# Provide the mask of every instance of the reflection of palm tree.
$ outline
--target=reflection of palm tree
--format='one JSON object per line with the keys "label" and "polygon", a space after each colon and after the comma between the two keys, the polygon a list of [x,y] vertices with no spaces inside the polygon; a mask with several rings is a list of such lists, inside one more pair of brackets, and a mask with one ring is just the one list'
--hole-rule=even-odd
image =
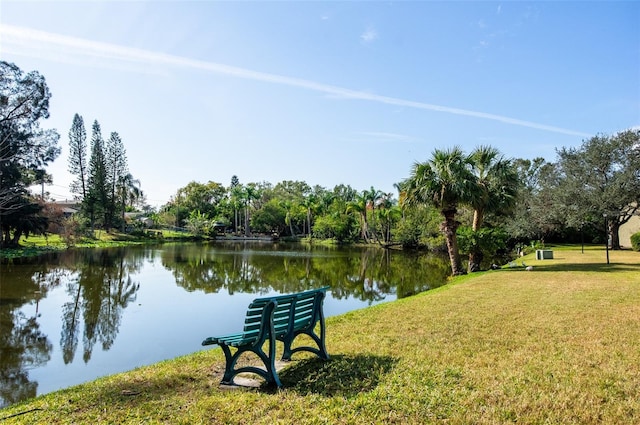
{"label": "reflection of palm tree", "polygon": [[474,177],[470,170],[470,159],[464,154],[460,148],[456,147],[445,151],[435,149],[431,159],[425,162],[414,164],[410,177],[403,182],[403,187],[406,191],[405,203],[409,205],[430,204],[439,209],[444,219],[442,226],[448,249],[453,275],[458,275],[466,273],[462,266],[458,249],[456,234],[458,223],[456,219],[458,205],[471,199],[476,188]]}

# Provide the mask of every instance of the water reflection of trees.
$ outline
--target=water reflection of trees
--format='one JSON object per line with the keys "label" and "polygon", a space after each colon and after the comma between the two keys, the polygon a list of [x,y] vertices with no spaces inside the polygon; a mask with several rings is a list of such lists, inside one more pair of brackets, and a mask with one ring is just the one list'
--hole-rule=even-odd
{"label": "water reflection of trees", "polygon": [[28,370],[45,364],[49,361],[52,345],[41,331],[35,317],[27,317],[21,312],[14,312],[9,317],[5,317],[6,310],[2,308],[2,316],[0,320],[2,324],[2,332],[0,332],[0,343],[2,356],[2,366],[0,370],[0,407],[36,396],[37,382],[29,381]]}
{"label": "water reflection of trees", "polygon": [[60,343],[65,364],[73,361],[78,345],[80,331],[83,327],[83,361],[88,362],[91,358],[93,347],[100,341],[103,350],[108,350],[113,344],[118,333],[124,308],[135,301],[140,284],[132,280],[131,275],[136,273],[142,266],[146,257],[144,250],[128,250],[123,249],[91,250],[77,252],[82,256],[74,261],[75,267],[73,274],[66,282],[66,289],[69,299],[63,306],[62,327]]}
{"label": "water reflection of trees", "polygon": [[[39,302],[49,290],[58,285],[63,274],[59,269],[49,267],[46,263],[23,267],[20,261],[4,263],[0,267],[0,280],[2,284],[0,295],[0,407],[14,403],[36,395],[37,383],[29,380],[28,370],[46,364],[51,357],[52,345],[45,335],[40,331],[37,319]],[[33,314],[29,316],[20,310],[27,305],[33,306]]]}
{"label": "water reflection of trees", "polygon": [[225,289],[230,293],[241,292],[263,294],[273,290],[282,293],[295,292],[326,285],[331,286],[332,298],[341,299],[350,297],[369,302],[382,300],[391,293],[400,298],[415,294],[443,284],[450,272],[447,261],[439,256],[378,249],[336,248],[316,248],[312,250],[293,250],[285,245],[275,244],[250,246],[240,250],[232,246],[204,244],[163,249],[162,264],[172,272],[177,284],[188,291],[203,291],[207,293],[215,293]]}
{"label": "water reflection of trees", "polygon": [[[152,251],[116,249],[102,250],[87,250],[77,250],[3,263],[0,269],[0,281],[2,285],[0,296],[0,407],[35,396],[37,391],[37,383],[29,381],[28,369],[46,364],[51,357],[52,345],[47,336],[40,331],[38,320],[39,301],[47,296],[47,292],[63,284],[70,298],[63,307],[60,343],[65,364],[72,362],[82,333],[84,362],[89,361],[94,346],[99,342],[104,350],[108,350],[113,344],[119,331],[123,310],[136,299],[139,284],[130,277],[139,270]],[[32,317],[25,316],[24,307],[29,304],[34,304],[34,312]]]}

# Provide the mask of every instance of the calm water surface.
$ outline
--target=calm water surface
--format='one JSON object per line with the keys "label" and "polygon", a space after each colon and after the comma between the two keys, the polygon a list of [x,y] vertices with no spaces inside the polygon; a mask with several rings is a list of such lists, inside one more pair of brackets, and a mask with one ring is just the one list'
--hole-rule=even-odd
{"label": "calm water surface", "polygon": [[241,330],[246,307],[257,296],[294,292],[330,285],[324,309],[327,317],[408,296],[442,285],[450,271],[447,259],[438,256],[368,248],[329,248],[277,243],[219,243],[187,244],[68,251],[27,260],[18,260],[0,265],[0,407],[106,375],[205,349],[200,344],[205,337]]}

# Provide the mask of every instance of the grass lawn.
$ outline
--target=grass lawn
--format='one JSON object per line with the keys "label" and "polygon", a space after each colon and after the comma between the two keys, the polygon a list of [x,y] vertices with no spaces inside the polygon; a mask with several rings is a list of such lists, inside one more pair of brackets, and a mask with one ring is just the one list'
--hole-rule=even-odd
{"label": "grass lawn", "polygon": [[[536,261],[532,255],[523,259],[535,269],[509,268],[461,277],[443,287],[412,297],[327,319],[327,347],[333,359],[325,363],[302,355],[280,373],[285,390],[223,390],[218,385],[224,365],[221,351],[217,348],[101,379],[0,410],[0,419],[22,412],[26,413],[3,420],[1,424],[26,423],[57,423],[276,424],[387,424],[439,423],[468,424],[523,423],[640,424],[640,253],[630,251],[610,252],[611,264],[607,265],[604,249],[588,248],[583,255],[578,247],[554,248],[554,260]],[[199,318],[184,317],[184,327]]]}

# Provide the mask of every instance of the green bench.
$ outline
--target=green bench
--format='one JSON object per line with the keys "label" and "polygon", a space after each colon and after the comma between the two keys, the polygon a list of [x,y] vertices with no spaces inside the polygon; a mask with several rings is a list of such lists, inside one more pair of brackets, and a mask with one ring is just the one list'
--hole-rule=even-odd
{"label": "green bench", "polygon": [[[247,310],[243,332],[217,337],[209,337],[202,342],[202,346],[218,344],[224,352],[226,363],[224,375],[221,383],[225,385],[233,385],[233,380],[236,375],[242,373],[254,373],[264,378],[268,384],[275,384],[278,388],[282,386],[275,367],[276,341],[281,341],[284,345],[282,360],[288,361],[295,352],[308,351],[325,360],[329,359],[325,344],[325,323],[323,309],[323,303],[328,287],[291,294],[253,299]],[[240,356],[246,352],[254,352],[264,364],[265,369],[249,366],[236,368],[236,364]],[[308,346],[292,347],[294,339],[301,334],[308,335],[318,347]],[[268,352],[265,352],[263,346],[268,341]],[[319,322],[319,334],[314,330]],[[231,347],[235,347],[235,353],[231,353]]]}

